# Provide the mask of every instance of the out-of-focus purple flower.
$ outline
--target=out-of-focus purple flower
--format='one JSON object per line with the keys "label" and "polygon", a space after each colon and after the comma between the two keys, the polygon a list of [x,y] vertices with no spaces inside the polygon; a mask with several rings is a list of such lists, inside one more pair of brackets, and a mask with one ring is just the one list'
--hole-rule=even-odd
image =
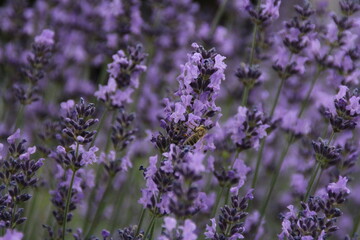
{"label": "out-of-focus purple flower", "polygon": [[174,229],[176,228],[177,223],[176,219],[175,219],[171,217],[165,217],[164,219],[164,223],[163,227],[168,231],[170,232]]}
{"label": "out-of-focus purple flower", "polygon": [[134,89],[138,88],[139,84],[139,77],[142,72],[146,71],[147,67],[143,63],[147,55],[143,51],[142,45],[138,45],[135,47],[128,47],[126,54],[123,50],[119,50],[113,57],[113,62],[108,65],[108,69],[109,77],[107,85],[99,85],[99,90],[94,94],[98,99],[103,101],[109,105],[108,107],[113,107],[118,108],[122,107],[126,103],[132,102],[131,95]]}
{"label": "out-of-focus purple flower", "polygon": [[258,149],[259,145],[259,141],[263,138],[267,136],[266,130],[271,126],[266,122],[268,121],[264,116],[262,112],[256,110],[250,111],[244,107],[238,107],[238,111],[236,115],[227,122],[226,128],[230,135],[232,140],[236,143],[240,150],[245,150],[251,148]]}
{"label": "out-of-focus purple flower", "polygon": [[17,129],[14,134],[10,136],[7,138],[7,142],[10,144],[14,144],[16,140],[20,139],[20,129]]}
{"label": "out-of-focus purple flower", "polygon": [[182,228],[183,233],[182,234],[183,239],[194,240],[198,239],[197,238],[197,235],[195,233],[196,227],[195,223],[188,219],[186,219]]}
{"label": "out-of-focus purple flower", "polygon": [[24,235],[23,233],[16,231],[18,230],[7,229],[5,235],[2,237],[0,237],[0,240],[22,240]]}
{"label": "out-of-focus purple flower", "polygon": [[44,29],[41,33],[41,34],[35,37],[35,43],[38,44],[42,44],[50,46],[54,45],[54,35],[55,35],[54,31],[48,29]]}
{"label": "out-of-focus purple flower", "polygon": [[342,193],[346,194],[350,194],[350,190],[348,189],[346,185],[348,181],[349,180],[345,177],[339,176],[339,180],[335,183],[330,183],[327,188],[327,190],[332,192],[336,194],[342,194]]}

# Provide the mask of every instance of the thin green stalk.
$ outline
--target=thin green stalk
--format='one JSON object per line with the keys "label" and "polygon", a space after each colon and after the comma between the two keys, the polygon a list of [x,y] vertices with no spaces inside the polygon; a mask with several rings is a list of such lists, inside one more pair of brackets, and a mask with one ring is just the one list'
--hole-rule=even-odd
{"label": "thin green stalk", "polygon": [[253,190],[256,186],[257,181],[259,173],[260,167],[261,162],[264,149],[266,140],[266,138],[265,138],[261,140],[261,143],[258,155],[257,156],[256,165],[254,175],[251,186],[251,187]]}
{"label": "thin green stalk", "polygon": [[328,145],[330,145],[334,138],[335,134],[335,133],[333,130],[330,136],[328,141]]}
{"label": "thin green stalk", "polygon": [[17,112],[15,120],[15,123],[12,129],[12,131],[15,131],[19,126],[20,128],[20,125],[23,119],[24,109],[25,111],[25,107],[22,103],[18,111]]}
{"label": "thin green stalk", "polygon": [[[109,152],[111,144],[110,145],[111,141],[111,134],[108,134],[108,137],[106,142],[105,151],[107,153]],[[116,119],[117,111],[114,111],[112,118],[111,125],[113,125]]]}
{"label": "thin green stalk", "polygon": [[151,229],[151,228],[155,221],[156,217],[156,215],[154,214],[151,219],[150,223],[146,231],[145,230],[144,239],[146,239]]}
{"label": "thin green stalk", "polygon": [[129,193],[129,187],[131,186],[131,182],[132,183],[138,179],[134,179],[136,176],[134,169],[139,169],[134,166],[130,169],[130,171],[128,177],[126,178],[126,182],[123,183],[123,185],[117,193],[118,196],[124,196],[119,199],[116,200],[115,208],[112,215],[111,220],[111,227],[110,229],[112,233],[115,230],[116,226],[120,224],[120,222],[119,220],[123,219],[118,213],[120,212],[122,207],[123,207],[123,203],[125,199],[125,195],[127,195],[123,193]]}
{"label": "thin green stalk", "polygon": [[[106,205],[105,202],[107,196],[111,190],[112,188],[113,177],[109,177],[108,183],[104,192],[99,202],[99,204],[96,210],[94,217],[92,221],[89,229],[85,239],[88,239],[90,236],[96,229],[100,221],[99,220],[101,219],[101,215]],[[86,230],[85,228],[84,231]]]}
{"label": "thin green stalk", "polygon": [[319,175],[314,186],[313,191],[313,195],[314,193],[318,187],[318,186],[320,182],[323,171],[323,170],[321,167],[319,174]]}
{"label": "thin green stalk", "polygon": [[[89,197],[87,203],[87,209],[85,218],[84,218],[85,220],[83,224],[84,224],[82,228],[84,231],[88,228],[88,224],[91,222],[87,220],[90,219],[92,214],[91,207],[91,206],[94,201],[94,200],[96,193],[97,187],[92,189],[91,189]],[[100,178],[102,173],[102,168],[99,166],[96,171],[95,182],[96,183],[100,182]]]}
{"label": "thin green stalk", "polygon": [[216,14],[212,22],[211,27],[211,31],[210,33],[211,37],[214,33],[224,11],[227,3],[229,1],[227,0],[223,0],[223,1],[220,7],[216,13]]}
{"label": "thin green stalk", "polygon": [[91,143],[89,148],[93,147],[95,143],[97,137],[104,124],[106,117],[108,113],[108,109],[106,108],[102,115],[100,119],[100,121],[96,130],[96,132]]}
{"label": "thin green stalk", "polygon": [[248,86],[245,86],[244,91],[242,97],[241,105],[244,106],[248,105],[247,104],[248,97],[250,89]]}
{"label": "thin green stalk", "polygon": [[212,215],[210,216],[214,217],[216,214],[218,207],[220,203],[221,198],[223,194],[225,187],[221,187],[221,190],[219,191],[218,192],[215,204],[213,210]]}
{"label": "thin green stalk", "polygon": [[138,236],[139,233],[141,229],[142,224],[146,214],[146,208],[144,208],[141,213],[140,220],[139,218],[139,223],[138,223],[136,232],[135,237]]}
{"label": "thin green stalk", "polygon": [[154,231],[156,223],[156,218],[155,218],[154,222],[151,228],[149,239],[150,240],[152,240],[154,233]]}
{"label": "thin green stalk", "polygon": [[298,118],[300,118],[302,115],[307,105],[310,98],[315,85],[322,71],[322,68],[318,67],[317,71],[313,79],[312,80],[309,90],[308,90],[305,98],[303,102],[302,103],[300,110],[298,114]]}
{"label": "thin green stalk", "polygon": [[72,189],[74,181],[76,170],[73,170],[73,172],[70,184],[68,191],[67,197],[65,210],[64,213],[63,227],[62,231],[63,235],[62,234],[62,239],[65,240],[66,228],[67,220],[67,216],[71,199],[72,191]]}
{"label": "thin green stalk", "polygon": [[[63,225],[62,234],[63,232],[62,239],[65,240],[66,229],[67,219],[67,215],[69,210],[70,200],[71,202],[72,189],[76,172],[76,170],[74,169],[72,169],[73,173],[71,179],[71,180],[68,191],[67,196],[66,204],[64,214]],[[76,158],[78,157],[79,149],[79,143],[77,143],[75,157]]]}
{"label": "thin green stalk", "polygon": [[230,188],[229,186],[225,196],[224,205],[227,205],[229,199],[230,193]]}
{"label": "thin green stalk", "polygon": [[[25,209],[25,216],[27,217],[27,221],[31,222],[32,218],[33,220],[33,215],[35,211],[36,207],[36,203],[39,201],[37,200],[40,195],[40,193],[38,189],[36,188],[33,193],[33,197],[31,198],[31,202],[29,207]],[[30,224],[24,224],[20,227],[22,227],[21,231],[25,233],[25,236],[29,236],[29,231]]]}
{"label": "thin green stalk", "polygon": [[252,42],[250,54],[249,59],[249,65],[252,66],[254,61],[255,52],[256,46],[256,40],[259,26],[255,22],[253,30]]}
{"label": "thin green stalk", "polygon": [[279,163],[278,163],[273,176],[271,180],[270,187],[269,191],[266,197],[266,199],[263,206],[262,207],[260,212],[260,216],[259,220],[255,233],[256,235],[259,228],[264,217],[269,203],[274,189],[281,170],[282,165],[284,161],[290,146],[292,143],[294,139],[294,135],[290,135],[289,139],[286,146],[283,150],[280,157]]}
{"label": "thin green stalk", "polygon": [[355,220],[351,236],[354,237],[356,236],[360,223],[360,212],[359,212],[356,218],[355,219]]}
{"label": "thin green stalk", "polygon": [[276,93],[273,105],[272,106],[269,117],[272,118],[272,117],[274,113],[279,100],[280,94],[285,82],[286,78],[282,78],[279,86]]}
{"label": "thin green stalk", "polygon": [[307,187],[307,190],[304,198],[304,202],[306,202],[309,196],[313,185],[317,175],[318,175],[318,173],[321,167],[321,164],[318,162],[316,165],[316,166],[312,173],[309,183]]}

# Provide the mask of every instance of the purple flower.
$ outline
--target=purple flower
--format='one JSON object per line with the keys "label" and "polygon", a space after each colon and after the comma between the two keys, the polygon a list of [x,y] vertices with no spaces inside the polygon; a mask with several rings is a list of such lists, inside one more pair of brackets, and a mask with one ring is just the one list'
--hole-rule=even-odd
{"label": "purple flower", "polygon": [[20,139],[20,129],[17,129],[14,134],[10,136],[7,138],[7,142],[10,144],[14,144],[16,141],[16,140]]}
{"label": "purple flower", "polygon": [[0,240],[22,240],[23,236],[24,236],[23,233],[19,232],[15,230],[9,229],[7,229],[5,235],[2,237],[0,237]]}
{"label": "purple flower", "polygon": [[110,232],[108,230],[104,229],[101,231],[101,234],[103,238],[107,238],[111,236]]}
{"label": "purple flower", "polygon": [[197,239],[197,235],[195,233],[196,227],[195,223],[188,219],[186,219],[182,228],[183,233],[182,234],[182,239],[192,240],[196,240]]}
{"label": "purple flower", "polygon": [[170,117],[175,121],[173,122],[178,123],[180,121],[184,121],[185,119],[184,112],[185,114],[186,110],[184,106],[180,103],[176,103],[175,106],[175,111]]}
{"label": "purple flower", "polygon": [[35,43],[39,44],[43,44],[49,46],[55,45],[54,44],[54,37],[55,33],[51,30],[47,29],[44,29],[41,33],[41,34],[35,37]]}
{"label": "purple flower", "polygon": [[216,232],[216,222],[215,218],[211,218],[213,219],[210,219],[211,223],[211,226],[207,225],[206,226],[206,231],[205,233],[206,239],[214,239]]}
{"label": "purple flower", "polygon": [[360,114],[360,97],[353,96],[349,99],[349,103],[346,107],[346,110],[349,110],[351,115]]}
{"label": "purple flower", "polygon": [[327,186],[327,190],[330,191],[331,191],[336,194],[342,194],[340,193],[350,194],[350,190],[348,189],[346,185],[348,181],[347,177],[338,176],[340,177],[336,183],[331,183]]}
{"label": "purple flower", "polygon": [[177,223],[176,219],[175,219],[171,217],[165,217],[164,219],[164,223],[163,227],[169,232],[170,232],[176,228],[177,224]]}
{"label": "purple flower", "polygon": [[266,130],[271,126],[266,123],[268,120],[264,116],[262,112],[256,110],[250,111],[244,107],[238,107],[238,113],[226,123],[226,131],[230,134],[231,138],[241,150],[245,150],[251,148],[259,149],[259,140],[267,136]]}
{"label": "purple flower", "polygon": [[87,165],[92,164],[96,162],[97,162],[97,157],[95,153],[100,149],[95,146],[92,147],[88,150],[90,151],[80,151],[82,154],[82,160],[81,164],[83,165]]}

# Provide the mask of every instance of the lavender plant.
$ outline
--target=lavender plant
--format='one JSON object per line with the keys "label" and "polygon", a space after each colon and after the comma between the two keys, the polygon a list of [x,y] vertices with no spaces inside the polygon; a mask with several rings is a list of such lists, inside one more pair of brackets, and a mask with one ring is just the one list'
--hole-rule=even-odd
{"label": "lavender plant", "polygon": [[360,112],[359,79],[359,19],[360,2],[356,0],[237,0],[231,1],[167,0],[147,1],[131,0],[33,1],[5,0],[0,3],[0,158],[0,239],[13,240],[29,239],[124,240],[270,239],[299,240],[358,239],[360,222],[359,205],[359,143],[358,124]]}

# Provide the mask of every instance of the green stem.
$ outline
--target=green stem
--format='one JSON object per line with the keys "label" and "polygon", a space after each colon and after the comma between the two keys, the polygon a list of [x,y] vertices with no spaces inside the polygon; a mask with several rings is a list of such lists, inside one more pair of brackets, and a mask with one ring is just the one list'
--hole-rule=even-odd
{"label": "green stem", "polygon": [[[99,202],[99,204],[96,210],[96,212],[92,221],[89,229],[85,239],[88,239],[90,236],[96,229],[100,221],[99,220],[101,219],[101,215],[106,205],[105,202],[107,194],[108,195],[112,188],[112,183],[113,177],[109,177],[109,180],[106,188]],[[85,228],[84,231],[86,230]]]}
{"label": "green stem", "polygon": [[227,205],[229,199],[230,193],[230,188],[229,186],[225,196],[224,205]]}
{"label": "green stem", "polygon": [[102,115],[100,119],[100,121],[96,130],[96,132],[91,143],[89,148],[93,147],[95,143],[97,137],[99,133],[102,128],[106,118],[106,116],[108,113],[108,109],[106,108]]}
{"label": "green stem", "polygon": [[225,187],[221,187],[221,189],[222,190],[218,191],[218,194],[216,200],[215,205],[213,209],[212,215],[210,216],[214,217],[216,214],[218,207],[220,203],[221,198],[223,194]]}
{"label": "green stem", "polygon": [[[36,209],[36,203],[39,201],[37,200],[40,194],[40,192],[37,187],[33,192],[33,196],[31,200],[31,204],[30,204],[29,208],[27,208],[25,212],[25,216],[27,217],[27,221],[31,222],[32,218],[33,220],[33,215]],[[22,232],[26,233],[25,234],[25,236],[30,236],[29,231],[30,231],[29,227],[31,227],[30,224],[24,224],[22,227]]]}
{"label": "green stem", "polygon": [[113,232],[115,229],[121,222],[124,218],[122,217],[118,214],[123,206],[123,203],[127,194],[123,194],[125,193],[129,193],[131,190],[128,188],[132,186],[131,185],[136,183],[137,178],[134,170],[139,168],[133,166],[130,170],[128,177],[126,178],[126,182],[123,183],[123,187],[122,187],[116,192],[117,196],[122,196],[121,198],[116,200],[116,202],[114,210],[111,217],[111,225],[110,232]]}
{"label": "green stem", "polygon": [[[62,234],[62,239],[65,240],[66,228],[67,220],[67,216],[71,199],[72,191],[72,189],[76,172],[76,170],[73,170],[73,172],[70,184],[67,195],[66,205],[64,214],[63,227],[62,231],[63,235]],[[77,148],[77,153],[78,151],[78,146]],[[76,145],[79,146],[79,144]]]}
{"label": "green stem", "polygon": [[152,240],[154,232],[156,221],[156,217],[151,228],[149,239],[150,240]]}
{"label": "green stem", "polygon": [[[91,219],[92,213],[94,211],[90,211],[92,210],[92,204],[93,204],[96,193],[97,187],[96,187],[92,189],[91,190],[87,203],[87,208],[84,224],[82,228],[84,232],[88,227],[89,222],[90,223],[91,222],[87,220],[90,219]],[[96,183],[100,182],[100,178],[102,173],[102,168],[99,166],[96,171],[95,182]]]}
{"label": "green stem", "polygon": [[302,103],[301,108],[298,114],[298,118],[300,118],[302,115],[307,105],[310,98],[315,85],[322,71],[322,68],[318,67],[318,69],[313,79],[312,80],[309,90],[308,90],[305,98],[303,102]]}
{"label": "green stem", "polygon": [[250,54],[249,59],[249,65],[252,66],[254,61],[255,52],[256,46],[256,40],[259,26],[255,22],[253,30],[252,42]]}
{"label": "green stem", "polygon": [[[111,141],[111,133],[109,133],[107,139],[105,148],[105,152],[108,153],[110,149],[111,143],[110,145]],[[113,125],[116,119],[117,111],[114,111],[112,118],[111,125]]]}
{"label": "green stem", "polygon": [[150,231],[153,224],[154,224],[156,217],[156,215],[154,214],[151,219],[150,223],[144,235],[144,239],[146,239],[148,234],[149,234]]}
{"label": "green stem", "polygon": [[18,111],[17,112],[15,120],[15,123],[12,129],[13,129],[14,132],[17,128],[19,128],[22,121],[25,108],[25,107],[22,103]]}
{"label": "green stem", "polygon": [[273,176],[271,180],[270,187],[268,194],[267,194],[265,202],[261,209],[259,221],[256,229],[255,233],[256,235],[258,231],[262,221],[264,217],[269,203],[274,189],[279,176],[280,170],[281,172],[282,165],[284,161],[290,146],[292,143],[294,139],[294,135],[290,135],[289,139],[286,146],[283,150],[281,154],[279,162]]}
{"label": "green stem", "polygon": [[139,223],[138,223],[136,232],[135,237],[138,236],[139,232],[141,231],[141,227],[146,213],[146,208],[144,208],[141,213],[140,220],[139,218]]}
{"label": "green stem", "polygon": [[210,35],[211,37],[214,33],[223,13],[225,9],[226,3],[227,5],[228,0],[223,0],[223,1],[220,7],[216,13],[216,14],[213,20],[211,26],[211,30]]}
{"label": "green stem", "polygon": [[359,213],[355,219],[355,220],[351,236],[354,238],[357,233],[360,223],[360,211]]}
{"label": "green stem", "polygon": [[244,106],[248,105],[247,104],[248,97],[250,89],[248,86],[245,86],[244,91],[242,97],[241,105]]}
{"label": "green stem", "polygon": [[335,134],[335,133],[333,130],[330,136],[328,141],[328,145],[330,145],[334,138]]}
{"label": "green stem", "polygon": [[320,182],[323,171],[323,170],[321,167],[318,178],[317,179],[313,189],[313,194],[315,192],[318,187],[318,186]]}
{"label": "green stem", "polygon": [[286,78],[282,78],[279,86],[277,89],[276,95],[272,106],[271,109],[269,117],[272,118],[277,105],[279,100],[280,94],[285,82]]}
{"label": "green stem", "polygon": [[258,155],[257,156],[256,165],[254,175],[251,186],[251,187],[253,190],[256,186],[257,181],[259,173],[260,167],[261,162],[264,148],[265,147],[266,137],[265,138],[261,140],[261,144]]}
{"label": "green stem", "polygon": [[321,167],[320,163],[318,162],[316,165],[316,166],[312,173],[309,183],[307,187],[307,190],[304,198],[304,202],[306,202],[309,196],[313,185],[317,175],[318,175],[318,173]]}
{"label": "green stem", "polygon": [[[68,191],[67,196],[66,204],[64,214],[63,225],[62,234],[63,232],[62,239],[63,240],[65,240],[66,228],[67,220],[67,216],[69,209],[71,198],[72,193],[72,189],[76,172],[76,170],[74,169],[72,169],[73,173],[71,179],[71,180]],[[75,157],[76,158],[78,157],[79,149],[79,143],[77,143]]]}

